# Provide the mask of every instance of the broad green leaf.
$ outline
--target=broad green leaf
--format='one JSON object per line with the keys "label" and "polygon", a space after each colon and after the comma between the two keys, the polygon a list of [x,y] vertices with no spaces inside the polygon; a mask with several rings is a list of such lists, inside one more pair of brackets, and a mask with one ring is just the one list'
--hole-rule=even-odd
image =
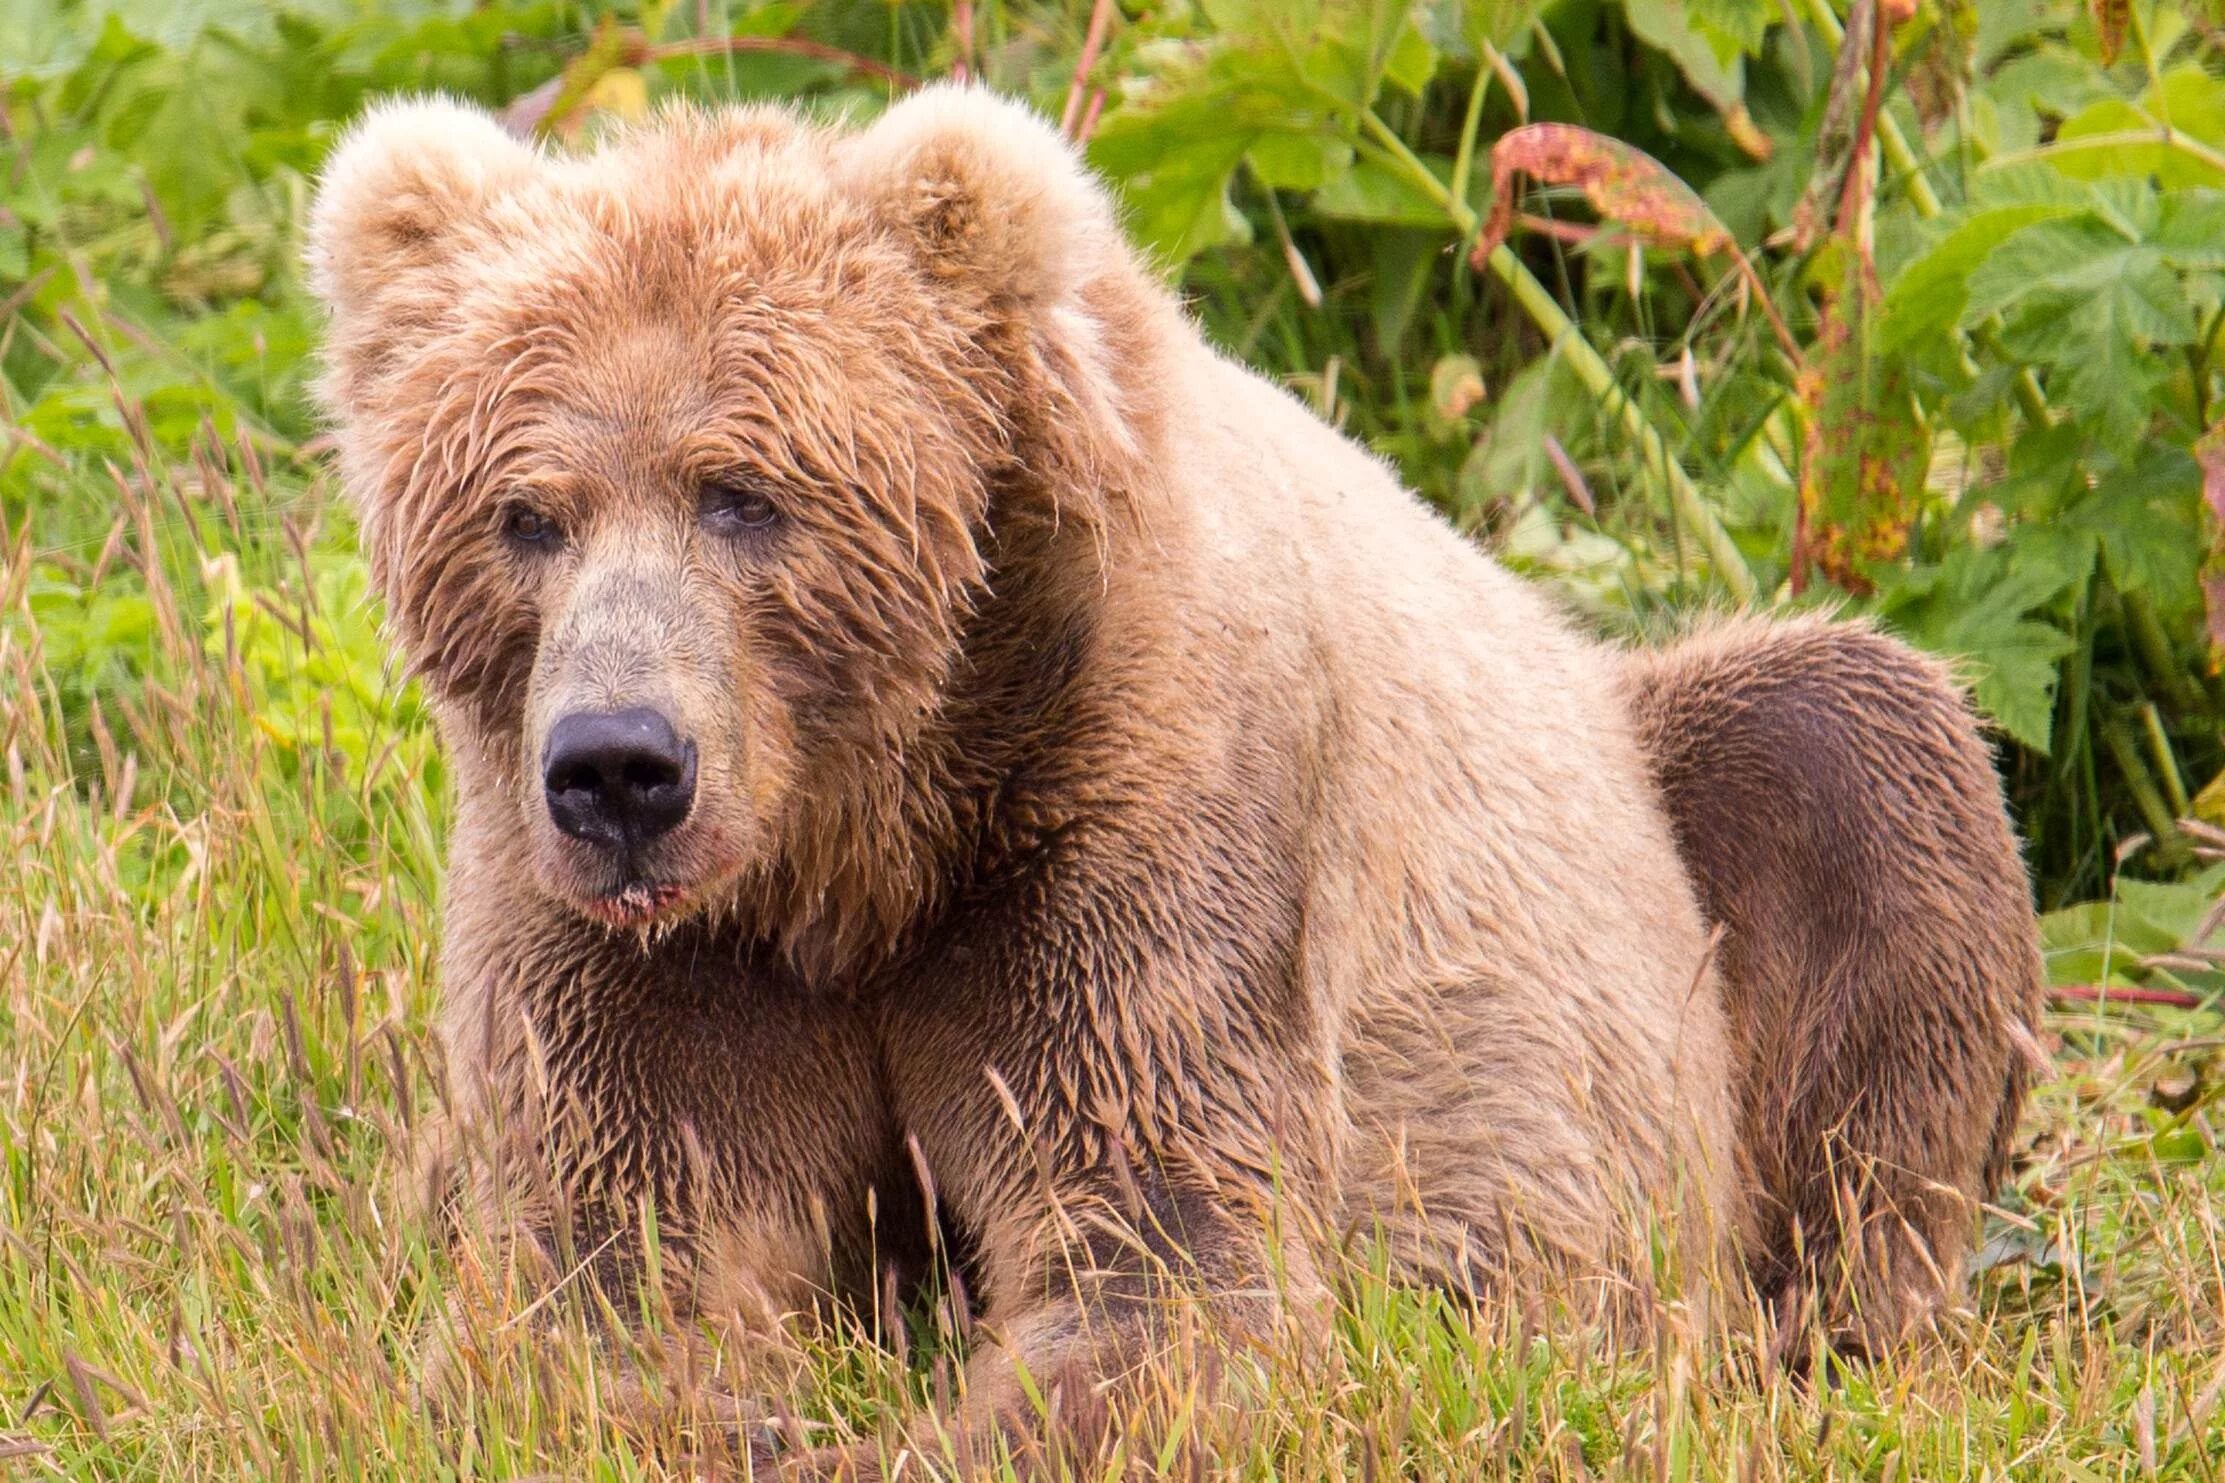
{"label": "broad green leaf", "polygon": [[[2115,904],[2110,902],[2084,902],[2039,917],[2040,944],[2048,981],[2054,985],[2126,983],[2138,977],[2143,951],[2119,935]],[[2164,951],[2168,945],[2149,947],[2145,952]]]}
{"label": "broad green leaf", "polygon": [[1354,113],[1371,105],[1386,74],[1409,92],[1418,92],[1434,69],[1435,52],[1409,15],[1409,7],[1392,0],[1201,0],[1200,7],[1222,40],[1236,50],[1279,55],[1305,83]]}
{"label": "broad green leaf", "polygon": [[2028,204],[1982,210],[1964,220],[1926,252],[1909,263],[1887,288],[1877,325],[1875,344],[1879,354],[1894,354],[1954,329],[1964,316],[1971,274],[2007,236],[2026,226],[2071,215],[2086,209],[2084,203],[2059,205]]}
{"label": "broad green leaf", "polygon": [[[1090,160],[1118,184],[1127,208],[1130,229],[1138,239],[1177,264],[1210,245],[1244,238],[1249,229],[1227,200],[1231,177],[1244,156],[1270,134],[1289,133],[1302,140],[1328,134],[1318,101],[1279,55],[1235,50],[1221,42],[1199,49],[1175,48],[1151,79],[1105,116],[1090,143]],[[1284,153],[1274,163],[1290,167],[1293,157]]]}
{"label": "broad green leaf", "polygon": [[2155,446],[2143,449],[2131,466],[2105,471],[2092,489],[2059,519],[2065,528],[2090,530],[2099,541],[2107,577],[2120,592],[2148,592],[2166,610],[2196,605],[2196,576],[2203,551],[2199,515],[2201,472],[2191,456],[2177,447]]}
{"label": "broad green leaf", "polygon": [[1741,57],[1757,55],[1769,25],[1779,18],[1778,7],[1769,0],[1685,0],[1685,11],[1690,29],[1710,45],[1719,64],[1727,67]]}
{"label": "broad green leaf", "polygon": [[1273,190],[1313,191],[1348,168],[1354,155],[1350,143],[1333,135],[1272,132],[1259,135],[1245,157],[1262,186]]}
{"label": "broad green leaf", "polygon": [[1442,230],[1385,227],[1368,234],[1371,264],[1370,307],[1378,345],[1393,355],[1401,346],[1443,253],[1444,237]]}
{"label": "broad green leaf", "polygon": [[1978,84],[1984,97],[1992,104],[2004,148],[2026,148],[2037,144],[2042,136],[2043,121],[2074,114],[2091,103],[2116,96],[2107,74],[2092,59],[2059,42],[2042,41],[2038,46],[2001,64],[1991,77]]}
{"label": "broad green leaf", "polygon": [[1989,626],[1972,618],[1951,624],[1945,636],[1953,651],[1974,662],[1979,672],[1972,692],[1978,705],[2015,741],[2042,754],[2051,751],[2053,714],[2059,661],[2078,646],[2063,630],[2044,623],[2019,621]]}
{"label": "broad green leaf", "polygon": [[[1684,0],[1623,0],[1623,9],[1630,28],[1643,42],[1672,59],[1694,89],[1723,110],[1742,101],[1745,88],[1744,60],[1735,47],[1726,56],[1718,49],[1715,32],[1711,32]],[[1725,9],[1737,9],[1738,0],[1724,0]]]}
{"label": "broad green leaf", "polygon": [[1437,51],[1462,62],[1475,62],[1487,47],[1506,52],[1519,52],[1532,24],[1545,7],[1544,0],[1423,0],[1414,6],[1414,23],[1425,40]]}
{"label": "broad green leaf", "polygon": [[2187,189],[2165,193],[2159,202],[2154,226],[2147,239],[2176,269],[2225,269],[2225,190]]}
{"label": "broad green leaf", "polygon": [[[2161,227],[2161,209],[2129,196],[2109,211],[2117,225],[2094,215],[2035,223],[2009,234],[1970,274],[1963,322],[1970,325],[1998,312],[2007,321],[2002,341],[2012,353],[2048,367],[2051,397],[2082,416],[2095,418],[2112,445],[2125,446],[2145,428],[2154,393],[2171,369],[2157,349],[2188,344],[2197,332],[2196,315],[2177,270],[2181,256],[2206,260],[2216,249],[2207,244],[2178,247],[2127,237],[2126,228]],[[2191,207],[2175,231],[2198,225],[2200,215]]]}
{"label": "broad green leaf", "polygon": [[[1405,174],[1365,156],[1355,162],[1350,169],[1334,177],[1312,198],[1313,209],[1323,215],[1353,220],[1412,226],[1439,226],[1449,232],[1452,227],[1443,206],[1410,181]],[[1438,162],[1445,167],[1440,177],[1449,175],[1449,162]]]}
{"label": "broad green leaf", "polygon": [[1436,49],[1418,25],[1410,22],[1399,30],[1382,63],[1382,76],[1411,96],[1419,97],[1435,73],[1438,57]]}
{"label": "broad green leaf", "polygon": [[2181,882],[2152,882],[2126,878],[2119,881],[2116,889],[2121,918],[2136,923],[2144,934],[2151,934],[2158,946],[2143,951],[2163,951],[2187,945],[2216,902],[2221,888],[2225,888],[2225,867],[2212,865],[2193,880]]}
{"label": "broad green leaf", "polygon": [[[2225,90],[2198,65],[2175,68],[2136,102],[2108,96],[2089,103],[2063,122],[2047,158],[2067,176],[2088,179],[2119,177],[2151,178],[2165,188],[2225,184],[2225,168],[2196,151],[2166,142],[2159,134],[2159,124],[2213,147],[2225,144]],[[2078,148],[2078,141],[2127,134],[2149,135],[2148,140],[2112,143],[2105,148]]]}
{"label": "broad green leaf", "polygon": [[2096,545],[2091,534],[2035,525],[2017,527],[2009,541],[1996,549],[1955,548],[1935,572],[1918,571],[1897,579],[1881,593],[1879,610],[1914,641],[1931,650],[1963,660],[1974,678],[1973,694],[1980,708],[2017,742],[2044,754],[2050,747],[2059,661],[2077,646],[2069,633],[2036,615],[2091,571]]}
{"label": "broad green leaf", "polygon": [[[1375,185],[1342,186],[1359,115],[1371,106],[1386,75],[1411,90],[1424,85],[1436,54],[1401,5],[1375,0],[1206,0],[1201,7],[1217,33],[1203,42],[1157,44],[1138,51],[1147,74],[1102,121],[1090,145],[1091,160],[1121,186],[1134,234],[1176,264],[1209,246],[1246,238],[1249,229],[1229,201],[1230,177],[1247,156],[1269,188],[1342,190],[1330,199],[1363,210]],[[1373,214],[1364,220],[1407,222],[1411,216]]]}

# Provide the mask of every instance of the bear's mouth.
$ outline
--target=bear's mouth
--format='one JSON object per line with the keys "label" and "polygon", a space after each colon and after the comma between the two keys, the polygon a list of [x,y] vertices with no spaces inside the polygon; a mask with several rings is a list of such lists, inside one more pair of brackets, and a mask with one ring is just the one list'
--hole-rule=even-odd
{"label": "bear's mouth", "polygon": [[689,893],[685,887],[676,884],[634,881],[613,892],[590,898],[580,904],[584,913],[610,927],[622,929],[635,929],[648,925],[685,901]]}

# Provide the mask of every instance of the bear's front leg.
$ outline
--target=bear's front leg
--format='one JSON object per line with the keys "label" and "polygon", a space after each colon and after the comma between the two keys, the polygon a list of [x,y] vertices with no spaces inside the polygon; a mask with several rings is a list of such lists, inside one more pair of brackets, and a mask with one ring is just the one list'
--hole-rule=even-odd
{"label": "bear's front leg", "polygon": [[[1000,1444],[1082,1460],[1096,1455],[1116,1425],[1134,1425],[1157,1361],[1216,1370],[1218,1344],[1267,1338],[1293,1297],[1318,1291],[1307,1256],[1308,1217],[1325,1208],[1335,1095],[1324,1014],[1308,1001],[1295,946],[1296,888],[1225,842],[1161,854],[1132,846],[1085,857],[1059,850],[990,902],[958,913],[888,985],[886,1045],[896,1111],[919,1142],[942,1205],[975,1240],[987,1343],[971,1361],[961,1415],[909,1440],[936,1461],[987,1462]],[[894,1458],[863,1448],[822,1469],[870,1477]]]}
{"label": "bear's front leg", "polygon": [[[906,1261],[923,1239],[904,1168],[878,1074],[873,1028],[858,1008],[809,996],[745,943],[703,924],[686,924],[651,939],[607,930],[521,896],[490,909],[466,892],[451,917],[442,1029],[452,1082],[450,1132],[463,1220],[493,1238],[498,1263],[521,1258],[542,1285],[537,1315],[615,1313],[626,1331],[609,1335],[622,1389],[641,1392],[647,1414],[652,1393],[687,1401],[708,1375],[712,1416],[789,1387],[797,1371],[791,1321],[829,1305],[869,1298],[883,1261]],[[664,1333],[719,1335],[718,1355],[688,1352],[679,1371],[644,1386],[631,1325],[648,1303],[669,1316]],[[650,1291],[644,1238],[653,1218],[661,1284]]]}

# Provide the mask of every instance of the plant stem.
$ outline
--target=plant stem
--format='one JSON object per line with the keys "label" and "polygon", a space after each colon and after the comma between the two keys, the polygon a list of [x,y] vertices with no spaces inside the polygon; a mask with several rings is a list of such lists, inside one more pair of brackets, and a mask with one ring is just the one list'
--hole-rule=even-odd
{"label": "plant stem", "polygon": [[2141,819],[2154,841],[2156,863],[2174,869],[2187,865],[2193,856],[2183,836],[2177,830],[2173,815],[2125,726],[2112,718],[2101,723],[2100,732],[2119,769]]}
{"label": "plant stem", "polygon": [[[1889,110],[1881,110],[1875,123],[1878,145],[1918,216],[1927,220],[1937,218],[1944,210],[1908,140]],[[2027,421],[2044,428],[2050,420],[2048,405],[2031,366],[2019,366],[2012,387]],[[1829,0],[1806,0],[1806,7],[1815,25],[1834,49],[1844,37],[1844,28]],[[1985,349],[2005,361],[2010,359],[1999,347],[1991,332],[1995,319],[1972,335]]]}
{"label": "plant stem", "polygon": [[[1559,303],[1503,242],[1488,255],[1486,262],[1587,388],[1615,417],[1640,446],[1648,467],[1659,469],[1678,517],[1697,532],[1719,579],[1740,603],[1752,603],[1757,592],[1754,578],[1735,542],[1673,455],[1667,443],[1617,381],[1611,368],[1560,307]],[[1479,226],[1475,213],[1440,181],[1394,131],[1370,110],[1359,115],[1362,127],[1396,167],[1444,210],[1463,240],[1473,237]]]}
{"label": "plant stem", "polygon": [[2120,591],[2120,603],[2132,639],[2145,668],[2161,684],[2174,708],[2183,715],[2205,709],[2200,691],[2179,661],[2150,596],[2145,590]]}
{"label": "plant stem", "polygon": [[2146,739],[2175,818],[2182,818],[2191,814],[2191,803],[2184,780],[2157,707],[2152,701],[2141,705],[2141,716]]}
{"label": "plant stem", "polygon": [[1626,394],[1607,365],[1547,291],[1504,243],[1486,258],[1489,266],[1546,334],[1556,352],[1565,354],[1579,381],[1617,417],[1626,432],[1639,442],[1648,466],[1660,469],[1678,516],[1696,531],[1720,580],[1741,603],[1754,601],[1754,577],[1731,537],[1635,401]]}
{"label": "plant stem", "polygon": [[1482,107],[1492,72],[1487,62],[1479,59],[1477,75],[1468,100],[1460,138],[1454,160],[1448,194],[1455,200],[1465,201],[1473,163]]}
{"label": "plant stem", "polygon": [[[1912,206],[1920,216],[1929,219],[1940,215],[1942,207],[1935,191],[1931,188],[1907,139],[1890,113],[1881,111],[1876,122],[1877,137],[1886,159],[1896,174],[1906,179],[1905,189]],[[1807,0],[1806,7],[1814,24],[1834,50],[1842,43],[1845,29],[1829,0]],[[1877,22],[1881,28],[1886,24],[1882,15]]]}
{"label": "plant stem", "polygon": [[2036,161],[2055,161],[2067,155],[2117,152],[2129,149],[2157,146],[2182,155],[2225,177],[2225,153],[2157,119],[2152,129],[2119,131],[2057,140],[2042,146],[1992,157],[1981,168],[1989,170]]}

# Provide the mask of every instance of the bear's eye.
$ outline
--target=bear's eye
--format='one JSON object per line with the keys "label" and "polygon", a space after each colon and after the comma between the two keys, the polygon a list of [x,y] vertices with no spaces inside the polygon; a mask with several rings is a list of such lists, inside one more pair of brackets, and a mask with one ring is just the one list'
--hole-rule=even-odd
{"label": "bear's eye", "polygon": [[513,543],[530,548],[544,548],[555,545],[561,536],[558,527],[553,519],[528,506],[518,505],[510,508],[504,518],[504,533]]}
{"label": "bear's eye", "polygon": [[699,518],[711,529],[734,534],[763,532],[779,519],[779,506],[763,492],[749,485],[721,481],[706,485],[699,495]]}

